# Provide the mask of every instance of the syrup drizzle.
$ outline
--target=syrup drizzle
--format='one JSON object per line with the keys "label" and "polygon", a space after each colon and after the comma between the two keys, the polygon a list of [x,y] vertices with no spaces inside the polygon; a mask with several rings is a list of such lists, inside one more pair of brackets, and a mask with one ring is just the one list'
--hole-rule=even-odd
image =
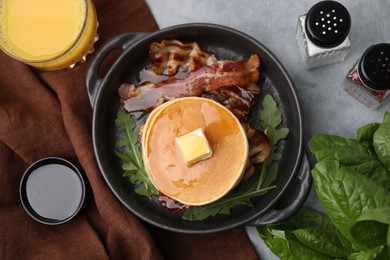
{"label": "syrup drizzle", "polygon": [[139,73],[139,85],[142,85],[148,83],[153,83],[155,84],[166,80],[170,78],[181,79],[185,79],[187,75],[189,72],[184,70],[180,67],[178,71],[174,76],[169,76],[165,74],[158,74],[156,73],[152,70],[145,67]]}
{"label": "syrup drizzle", "polygon": [[160,192],[159,191],[158,199],[162,206],[163,206],[170,210],[170,211],[178,213],[184,209],[189,208],[189,206],[181,203],[171,198]]}

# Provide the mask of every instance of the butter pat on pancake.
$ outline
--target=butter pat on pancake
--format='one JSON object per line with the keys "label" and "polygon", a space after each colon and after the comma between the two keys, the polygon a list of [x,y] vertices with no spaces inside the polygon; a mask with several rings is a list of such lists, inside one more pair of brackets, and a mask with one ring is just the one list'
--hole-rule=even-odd
{"label": "butter pat on pancake", "polygon": [[190,166],[202,160],[209,159],[212,155],[212,151],[209,144],[207,139],[202,129],[200,128],[195,130],[182,136],[176,138],[176,142],[184,158],[186,165]]}
{"label": "butter pat on pancake", "polygon": [[[248,155],[248,142],[245,132],[237,118],[227,109],[218,103],[209,99],[194,97],[176,99],[165,103],[154,110],[150,115],[145,124],[142,139],[142,153],[146,171],[152,182],[160,192],[186,205],[202,205],[213,202],[225,195],[235,187],[242,177]],[[200,161],[190,166],[187,165],[175,139],[199,128],[203,129],[213,153],[211,157],[206,160]]]}

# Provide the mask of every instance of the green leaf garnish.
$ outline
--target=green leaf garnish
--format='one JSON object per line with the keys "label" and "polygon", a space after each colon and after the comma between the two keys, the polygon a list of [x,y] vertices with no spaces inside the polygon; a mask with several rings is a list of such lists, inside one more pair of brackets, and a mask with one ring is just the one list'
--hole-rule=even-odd
{"label": "green leaf garnish", "polygon": [[[183,215],[183,219],[187,220],[196,221],[202,220],[220,214],[229,214],[231,210],[234,206],[241,205],[253,206],[251,199],[264,194],[269,190],[277,187],[271,183],[277,178],[278,166],[277,161],[281,159],[281,154],[277,150],[277,143],[281,140],[287,137],[289,130],[285,127],[280,127],[282,120],[282,111],[274,100],[271,95],[266,95],[262,103],[262,107],[258,114],[259,118],[259,124],[256,128],[263,131],[268,135],[273,151],[269,159],[263,163],[257,173],[244,183],[240,183],[236,189],[217,201],[203,206],[195,206],[186,210]],[[123,131],[123,137],[119,140],[118,145],[122,151],[115,151],[116,154],[122,161],[123,176],[128,178],[131,183],[137,185],[135,192],[141,195],[148,196],[157,195],[158,191],[151,182],[144,168],[142,158],[142,154],[138,146],[138,139],[139,129],[136,125],[137,121],[135,116],[127,113],[122,108],[117,113],[116,125]]]}
{"label": "green leaf garnish", "polygon": [[285,127],[279,127],[282,122],[282,109],[278,106],[276,102],[272,96],[269,94],[265,96],[261,105],[261,108],[258,113],[259,121],[256,128],[265,132],[269,138],[271,146],[273,150],[269,159],[262,163],[260,171],[260,177],[256,189],[260,189],[266,187],[265,183],[268,185],[269,181],[265,182],[266,178],[267,175],[270,176],[269,169],[272,169],[271,173],[276,172],[271,175],[276,180],[276,174],[278,170],[278,166],[277,161],[281,159],[281,154],[277,152],[277,143],[281,140],[286,138],[289,132],[289,129]]}
{"label": "green leaf garnish", "polygon": [[137,122],[136,117],[130,114],[126,113],[123,109],[119,109],[117,115],[115,122],[116,126],[123,131],[123,137],[119,140],[118,145],[122,151],[114,151],[115,153],[122,161],[123,176],[129,178],[130,183],[137,185],[135,192],[141,195],[147,196],[156,195],[158,194],[158,192],[151,182],[145,170],[144,165],[142,159],[142,154],[137,144],[138,142],[138,136],[140,129],[135,126]]}
{"label": "green leaf garnish", "polygon": [[234,206],[241,205],[253,206],[251,199],[264,194],[277,186],[270,186],[277,177],[278,167],[277,161],[281,158],[281,154],[277,152],[277,143],[288,135],[288,129],[284,127],[278,128],[282,121],[282,111],[277,105],[277,104],[271,95],[266,95],[263,100],[262,107],[259,111],[258,115],[259,119],[259,124],[257,125],[257,129],[264,131],[269,137],[273,151],[269,159],[263,162],[260,168],[253,175],[250,179],[240,184],[236,189],[217,201],[206,205],[187,209],[183,216],[183,219],[194,221],[204,220],[217,214],[229,214],[231,210]]}

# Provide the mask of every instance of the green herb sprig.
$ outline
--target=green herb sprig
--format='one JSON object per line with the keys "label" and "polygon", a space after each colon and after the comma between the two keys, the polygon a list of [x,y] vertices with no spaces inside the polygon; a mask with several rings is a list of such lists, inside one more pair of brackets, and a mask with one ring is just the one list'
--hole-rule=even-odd
{"label": "green herb sprig", "polygon": [[138,185],[135,191],[137,194],[147,196],[157,195],[158,191],[151,182],[145,170],[144,165],[142,159],[142,154],[137,144],[138,142],[138,136],[140,129],[136,127],[137,120],[135,116],[127,113],[123,109],[119,109],[117,113],[117,117],[115,121],[116,126],[123,131],[123,137],[119,141],[118,146],[124,150],[120,151],[114,150],[115,154],[122,160],[123,177],[128,177],[131,183]]}
{"label": "green herb sprig", "polygon": [[[281,127],[282,119],[282,111],[271,95],[266,95],[263,100],[261,107],[258,113],[259,122],[255,127],[260,130],[265,131],[269,138],[273,150],[269,159],[262,163],[260,169],[248,180],[241,184],[233,191],[216,202],[201,206],[191,207],[184,212],[183,216],[183,220],[198,221],[220,214],[229,214],[231,210],[234,206],[241,205],[253,206],[251,198],[265,194],[269,190],[276,188],[272,183],[276,179],[278,170],[278,161],[282,157],[277,148],[277,143],[281,140],[287,137],[289,130],[285,127]],[[137,125],[136,117],[120,109],[117,115],[116,123],[117,127],[123,131],[123,136],[119,142],[119,146],[123,151],[115,151],[116,155],[122,160],[123,176],[128,177],[130,182],[137,185],[135,192],[141,195],[148,196],[157,195],[158,191],[153,185],[147,175],[142,160],[142,155],[137,144],[138,140],[139,129]]]}
{"label": "green herb sprig", "polygon": [[256,189],[259,189],[263,187],[267,187],[270,183],[264,183],[266,176],[272,177],[272,181],[276,179],[276,175],[278,170],[277,160],[278,162],[281,158],[281,153],[277,151],[277,143],[281,140],[286,138],[289,132],[289,129],[285,127],[280,127],[282,120],[282,111],[275,101],[271,95],[266,95],[263,100],[261,108],[258,113],[259,120],[256,128],[265,132],[270,140],[270,143],[273,150],[269,159],[262,163],[260,173],[260,177]]}
{"label": "green herb sprig", "polygon": [[282,111],[271,95],[266,95],[262,101],[261,108],[258,113],[259,122],[256,128],[260,130],[265,131],[269,138],[273,150],[270,157],[261,165],[259,172],[255,172],[250,179],[240,184],[235,190],[215,202],[202,206],[188,208],[183,216],[183,219],[193,221],[199,221],[220,214],[230,214],[231,209],[235,206],[239,205],[254,206],[250,199],[264,194],[270,190],[276,188],[276,185],[271,185],[276,178],[277,177],[278,167],[277,161],[281,159],[281,154],[277,150],[277,143],[288,135],[289,130],[285,127],[280,127],[282,120]]}

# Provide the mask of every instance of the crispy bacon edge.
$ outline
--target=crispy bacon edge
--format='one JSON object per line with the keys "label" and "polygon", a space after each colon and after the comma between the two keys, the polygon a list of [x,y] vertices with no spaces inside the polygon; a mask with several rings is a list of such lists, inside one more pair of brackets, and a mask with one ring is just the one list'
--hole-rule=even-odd
{"label": "crispy bacon edge", "polygon": [[224,87],[233,86],[244,86],[252,82],[258,82],[260,73],[259,70],[260,64],[260,60],[257,54],[252,54],[247,61],[216,61],[210,66],[206,66],[194,71],[188,73],[184,79],[177,79],[173,77],[169,77],[168,79],[158,83],[149,83],[137,87],[133,84],[125,83],[121,85],[118,91],[125,110],[129,112],[151,110],[164,102],[175,98],[193,96],[198,96],[205,92],[209,92],[217,90]]}

